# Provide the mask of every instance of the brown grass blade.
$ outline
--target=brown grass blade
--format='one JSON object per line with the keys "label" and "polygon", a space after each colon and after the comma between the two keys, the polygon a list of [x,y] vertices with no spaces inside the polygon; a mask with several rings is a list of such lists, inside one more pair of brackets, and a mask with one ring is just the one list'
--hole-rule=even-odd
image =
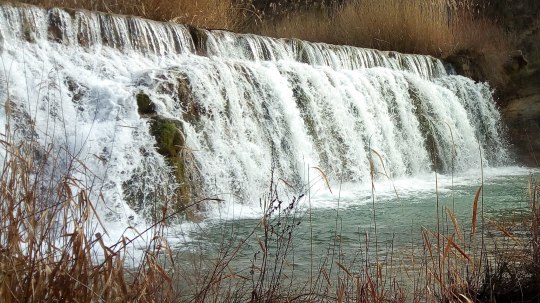
{"label": "brown grass blade", "polygon": [[293,189],[294,189],[294,188],[290,183],[283,179],[282,178],[278,178],[278,180],[285,184],[288,188]]}
{"label": "brown grass blade", "polygon": [[447,206],[446,209],[447,213],[451,220],[454,227],[455,234],[457,234],[458,239],[463,240],[462,232],[460,227],[454,214]]}
{"label": "brown grass blade", "polygon": [[258,243],[263,253],[266,254],[267,252],[266,247],[262,240],[259,237],[258,242]]}
{"label": "brown grass blade", "polygon": [[329,181],[325,173],[318,167],[314,167],[316,166],[312,167],[312,168],[317,170],[320,174],[325,182],[325,183],[327,187],[331,194],[332,193],[333,193],[330,186]]}
{"label": "brown grass blade", "polygon": [[446,238],[451,245],[465,258],[469,261],[471,261],[471,259],[460,246],[455,243],[452,239],[453,238],[446,237]]}
{"label": "brown grass blade", "polygon": [[521,242],[519,238],[516,237],[504,227],[495,222],[490,222],[494,225],[502,232],[507,236],[517,243],[519,243]]}
{"label": "brown grass blade", "polygon": [[338,291],[337,301],[338,303],[342,303],[343,301],[344,294],[345,290],[345,288],[343,284],[341,284]]}
{"label": "brown grass blade", "polygon": [[338,266],[339,267],[350,277],[353,277],[349,270],[343,265],[337,261],[336,262],[336,263]]}
{"label": "brown grass blade", "polygon": [[459,296],[463,299],[465,303],[473,303],[473,301],[468,297],[463,294],[459,294]]}
{"label": "brown grass blade", "polygon": [[483,186],[480,186],[475,196],[475,198],[473,204],[473,209],[472,226],[471,235],[473,239],[475,238],[477,223],[477,218],[478,202],[480,194],[483,188]]}
{"label": "brown grass blade", "polygon": [[[450,251],[451,246],[452,246],[450,241],[447,241],[447,245],[446,245],[444,250],[443,253],[443,262],[447,259],[449,251]],[[455,237],[454,236],[454,234],[452,234],[451,238]]]}
{"label": "brown grass blade", "polygon": [[[383,158],[382,157],[376,150],[372,149],[370,150],[378,157],[384,172],[385,173],[382,173],[386,178],[392,182],[392,186],[394,191],[395,196],[396,194],[397,199],[400,199],[399,195],[396,188],[389,175],[384,164]],[[375,175],[375,170],[373,161],[370,158],[370,170],[373,176]]]}

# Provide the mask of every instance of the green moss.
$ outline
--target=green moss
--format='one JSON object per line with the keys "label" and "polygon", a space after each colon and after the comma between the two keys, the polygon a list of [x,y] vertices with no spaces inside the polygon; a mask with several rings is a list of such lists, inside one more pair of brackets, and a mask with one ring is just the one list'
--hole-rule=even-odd
{"label": "green moss", "polygon": [[139,114],[144,115],[153,114],[157,113],[155,111],[155,107],[149,96],[144,93],[140,92],[140,93],[136,95],[136,98],[138,109]]}
{"label": "green moss", "polygon": [[156,138],[158,150],[159,153],[169,158],[176,157],[178,154],[183,143],[183,139],[181,134],[178,128],[176,123],[170,120],[164,119],[159,119],[152,123],[151,129],[152,135]]}
{"label": "green moss", "polygon": [[177,193],[177,198],[176,203],[173,207],[173,211],[177,211],[189,203],[189,198],[191,193],[190,188],[190,183],[188,179],[185,164],[183,153],[184,151],[184,139],[180,130],[181,126],[178,122],[167,119],[155,119],[151,126],[151,134],[155,137],[157,144],[157,151],[166,158],[167,162],[174,170],[174,174],[179,185]]}

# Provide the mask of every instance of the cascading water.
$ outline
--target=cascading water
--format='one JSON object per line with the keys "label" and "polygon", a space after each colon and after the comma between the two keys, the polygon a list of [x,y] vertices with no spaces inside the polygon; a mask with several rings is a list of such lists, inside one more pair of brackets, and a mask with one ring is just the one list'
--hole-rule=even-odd
{"label": "cascading water", "polygon": [[[18,140],[35,138],[43,149],[51,150],[58,163],[69,163],[75,158],[83,164],[69,172],[93,187],[93,197],[110,220],[129,221],[163,195],[169,195],[186,185],[198,190],[186,191],[191,195],[233,194],[248,205],[259,198],[270,179],[271,172],[291,186],[306,184],[310,167],[319,167],[330,179],[357,182],[369,182],[371,165],[389,177],[412,176],[434,170],[448,172],[503,163],[508,158],[501,134],[500,118],[487,85],[447,73],[442,62],[429,56],[409,55],[350,47],[205,30],[174,24],[159,23],[138,18],[88,12],[3,4],[0,8],[1,59],[2,65],[0,99],[16,110],[2,110],[0,117],[2,125],[8,124]],[[156,150],[155,121],[163,121],[181,135],[176,166]],[[142,113],[139,98],[148,101],[149,112]]]}

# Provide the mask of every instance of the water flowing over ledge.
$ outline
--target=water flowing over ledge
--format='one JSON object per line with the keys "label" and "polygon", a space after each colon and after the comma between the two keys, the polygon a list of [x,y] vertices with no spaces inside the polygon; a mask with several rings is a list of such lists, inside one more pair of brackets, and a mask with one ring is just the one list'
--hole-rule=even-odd
{"label": "water flowing over ledge", "polygon": [[2,35],[8,39],[21,39],[33,41],[46,39],[66,45],[99,48],[105,46],[126,52],[133,51],[157,55],[178,54],[196,54],[223,58],[262,61],[277,61],[281,60],[302,62],[312,65],[322,65],[340,69],[352,69],[382,67],[412,72],[426,78],[439,77],[446,74],[444,65],[438,60],[429,56],[411,55],[345,46],[338,46],[321,43],[311,43],[295,39],[278,39],[247,34],[237,34],[225,31],[200,29],[178,24],[157,22],[136,17],[97,13],[80,10],[65,10],[54,8],[49,10],[28,6],[13,6],[2,5],[4,31]]}
{"label": "water flowing over ledge", "polygon": [[[36,140],[42,150],[52,150],[57,168],[51,174],[52,179],[67,172],[91,187],[93,197],[109,220],[130,221],[159,204],[162,197],[176,195],[180,204],[194,196],[224,194],[237,197],[248,205],[259,198],[269,181],[271,172],[291,186],[300,186],[308,182],[310,167],[319,167],[330,179],[364,183],[371,178],[371,168],[388,177],[411,176],[435,170],[443,172],[459,171],[483,165],[497,166],[508,160],[506,148],[501,131],[500,118],[487,85],[447,73],[441,61],[429,56],[409,55],[358,48],[201,29],[175,24],[160,23],[138,18],[80,11],[5,5],[0,6],[1,59],[4,71],[1,76],[0,97],[11,110],[2,109],[0,123],[7,124],[17,140]],[[69,165],[75,157],[77,166]]]}

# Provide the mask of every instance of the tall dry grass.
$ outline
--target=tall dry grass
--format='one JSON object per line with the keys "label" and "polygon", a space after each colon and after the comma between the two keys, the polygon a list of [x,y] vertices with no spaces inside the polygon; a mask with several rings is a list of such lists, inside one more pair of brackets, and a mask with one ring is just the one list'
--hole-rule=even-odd
{"label": "tall dry grass", "polygon": [[[0,140],[0,227],[0,302],[172,302],[174,297],[172,283],[161,257],[169,252],[166,240],[161,236],[163,224],[156,224],[148,232],[149,239],[148,248],[142,255],[139,266],[135,268],[127,268],[127,257],[132,239],[123,238],[116,244],[106,244],[105,236],[95,230],[100,219],[89,196],[89,189],[81,181],[74,177],[75,173],[88,173],[84,164],[74,157],[66,163],[50,148],[44,148],[37,141],[32,124],[26,125],[22,134],[11,126],[12,113],[16,115],[15,104],[6,99],[4,104],[8,122]],[[62,154],[69,152],[63,149]]]}
{"label": "tall dry grass", "polygon": [[[496,259],[489,261],[482,228],[481,186],[471,204],[472,221],[464,228],[450,209],[446,209],[447,218],[436,231],[422,230],[422,246],[394,252],[393,244],[387,245],[385,254],[381,256],[377,237],[365,232],[363,243],[365,255],[347,259],[348,252],[340,245],[341,232],[339,212],[336,216],[335,240],[325,256],[311,256],[313,269],[307,278],[300,278],[304,273],[295,268],[295,245],[299,226],[307,224],[308,216],[297,207],[310,197],[283,199],[278,195],[278,183],[271,182],[268,196],[261,202],[265,212],[259,223],[250,234],[229,240],[224,238],[217,257],[196,260],[193,268],[181,269],[187,265],[173,259],[163,232],[164,225],[159,222],[149,230],[152,239],[138,268],[127,267],[126,252],[131,240],[125,239],[114,245],[107,245],[100,234],[91,231],[99,220],[85,187],[68,172],[54,180],[49,179],[48,164],[56,165],[53,152],[41,149],[33,140],[15,141],[9,134],[0,141],[3,165],[0,175],[0,301],[6,302],[253,302],[487,302],[492,299],[492,290],[498,286],[521,287],[507,278],[525,272],[507,266],[509,254],[496,254]],[[533,211],[531,251],[521,261],[527,258],[538,261],[538,186],[531,183],[531,204]],[[500,225],[496,225],[500,236],[516,242],[525,243]],[[240,258],[251,258],[249,268],[236,269],[232,264]],[[74,157],[72,167],[83,167]],[[254,254],[245,254],[246,248]]]}
{"label": "tall dry grass", "polygon": [[268,19],[256,29],[259,34],[277,37],[296,38],[312,41],[349,45],[386,50],[432,55],[441,58],[465,53],[472,56],[484,70],[483,75],[494,85],[499,85],[507,81],[504,71],[504,65],[507,61],[513,48],[513,39],[492,21],[479,16],[478,12],[480,8],[470,0],[431,0],[427,1],[411,0],[354,0],[342,5],[336,5],[323,9],[304,10],[292,13],[275,20]]}
{"label": "tall dry grass", "polygon": [[300,8],[292,10],[286,7],[297,7],[289,2],[274,6],[274,11],[264,13],[257,10],[251,0],[179,0],[175,1],[159,0],[22,0],[22,2],[48,7],[56,6],[87,9],[120,14],[130,14],[161,21],[170,21],[189,24],[200,27],[223,29],[242,32],[251,32],[263,35],[286,38],[297,38],[311,41],[350,45],[385,50],[432,55],[441,58],[456,55],[468,57],[478,64],[478,78],[488,79],[495,87],[503,87],[509,80],[505,73],[504,66],[514,49],[514,39],[492,21],[481,16],[482,7],[474,0],[362,0],[319,2],[310,9]]}
{"label": "tall dry grass", "polygon": [[264,23],[260,28],[260,33],[272,36],[289,37],[340,44],[344,44],[381,49],[443,56],[454,53],[458,48],[469,48],[472,44],[473,40],[484,39],[476,34],[484,31],[488,25],[487,21],[476,19],[475,7],[471,0],[432,0],[428,1],[408,0],[403,1],[393,0],[354,0],[345,5],[329,7],[325,9],[307,10],[293,13],[277,21]]}
{"label": "tall dry grass", "polygon": [[248,1],[222,0],[91,0],[87,1],[83,0],[21,0],[20,2],[36,5],[49,8],[56,7],[77,8],[119,14],[134,15],[159,21],[171,21],[179,23],[190,24],[197,27],[214,28],[232,30],[239,30],[245,27],[249,18],[255,15],[253,7]]}

